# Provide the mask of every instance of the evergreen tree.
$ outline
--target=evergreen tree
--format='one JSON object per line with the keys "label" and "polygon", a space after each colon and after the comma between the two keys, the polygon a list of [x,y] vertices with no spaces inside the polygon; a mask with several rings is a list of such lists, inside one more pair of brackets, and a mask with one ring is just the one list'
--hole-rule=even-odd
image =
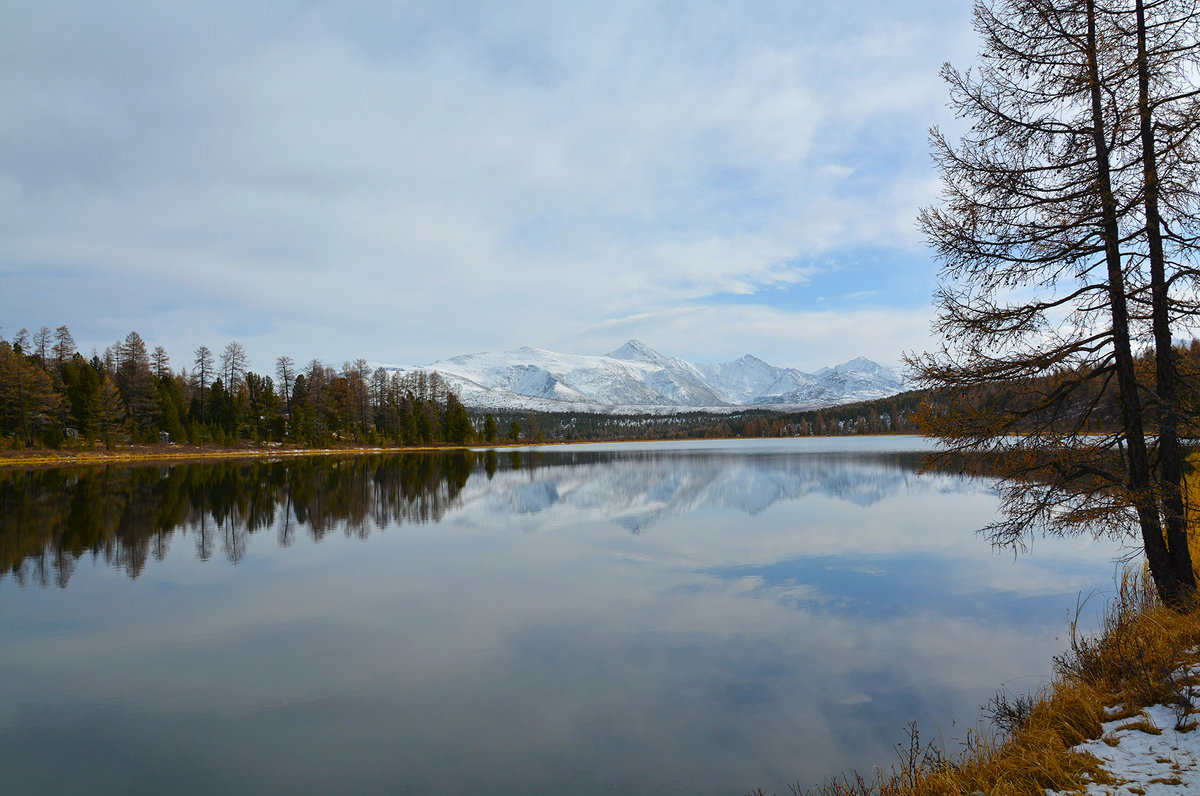
{"label": "evergreen tree", "polygon": [[187,413],[179,381],[168,374],[157,378],[156,383],[158,414],[157,419],[157,427],[170,435],[171,442],[180,442],[187,438],[185,423]]}
{"label": "evergreen tree", "polygon": [[120,441],[124,436],[127,426],[127,418],[124,404],[121,398],[119,390],[113,377],[106,373],[102,377],[96,410],[96,414],[93,423],[97,430],[106,449],[111,449],[115,441]]}
{"label": "evergreen tree", "polygon": [[63,366],[62,375],[68,412],[69,422],[84,439],[90,439],[97,433],[96,420],[100,414],[101,391],[103,378],[99,371],[79,354],[75,353]]}
{"label": "evergreen tree", "polygon": [[474,440],[474,430],[466,410],[453,393],[448,392],[446,396],[446,407],[442,416],[443,438],[446,442],[457,444],[464,444]]}
{"label": "evergreen tree", "polygon": [[135,330],[128,334],[123,343],[114,346],[117,360],[114,377],[123,399],[130,419],[142,438],[147,440],[159,412],[157,386],[150,368],[150,360],[145,343]]}

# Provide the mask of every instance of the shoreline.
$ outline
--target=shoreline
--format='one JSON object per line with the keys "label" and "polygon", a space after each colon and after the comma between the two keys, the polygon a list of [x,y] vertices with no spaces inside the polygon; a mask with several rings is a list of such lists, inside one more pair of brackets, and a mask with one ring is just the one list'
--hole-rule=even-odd
{"label": "shoreline", "polygon": [[[989,725],[968,736],[961,749],[948,753],[940,739],[920,745],[915,722],[910,724],[909,742],[895,745],[900,759],[889,768],[877,765],[868,778],[856,772],[846,772],[803,790],[797,782],[791,792],[808,796],[961,796],[975,793],[1002,796],[1149,796],[1200,791],[1200,603],[1191,603],[1179,612],[1163,606],[1146,572],[1132,568],[1124,571],[1115,597],[1108,603],[1099,630],[1079,637],[1072,621],[1068,648],[1055,658],[1051,680],[1031,693],[1009,695],[1000,690],[990,703],[980,706],[981,719],[990,715]],[[767,796],[758,787],[745,796]]]}
{"label": "shoreline", "polygon": [[128,463],[171,463],[201,460],[259,460],[313,456],[349,455],[463,450],[476,447],[500,448],[511,447],[526,447],[522,444],[485,445],[439,445],[403,447],[395,446],[358,446],[339,448],[259,447],[229,448],[164,445],[138,445],[112,450],[96,450],[0,452],[0,467],[69,466]]}
{"label": "shoreline", "polygon": [[[597,445],[647,442],[639,439],[617,439],[613,440],[557,440],[537,442],[532,441],[405,446],[391,445],[362,446],[356,445],[335,448],[273,447],[247,445],[243,447],[197,446],[159,443],[132,445],[110,450],[53,449],[0,450],[0,468],[32,466],[72,466],[123,463],[184,462],[196,460],[229,459],[268,459],[316,456],[468,450],[500,450],[575,445]],[[875,434],[827,435],[810,435],[799,437],[702,437],[673,440],[652,440],[663,442],[741,440],[754,439],[833,439],[842,438],[912,436],[893,433]]]}

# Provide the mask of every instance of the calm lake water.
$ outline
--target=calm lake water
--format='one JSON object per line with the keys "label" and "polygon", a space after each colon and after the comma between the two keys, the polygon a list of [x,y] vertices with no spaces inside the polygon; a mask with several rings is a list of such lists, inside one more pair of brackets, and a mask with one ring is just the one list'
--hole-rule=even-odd
{"label": "calm lake water", "polygon": [[811,786],[841,771],[891,763],[910,719],[953,751],[998,687],[1027,692],[1048,676],[1081,597],[1111,591],[1118,544],[1087,539],[1036,540],[1029,556],[994,551],[974,531],[993,518],[997,503],[987,484],[946,474],[918,474],[922,439],[852,438],[570,446],[512,452],[304,458],[278,462],[0,471],[0,791],[18,793],[711,793],[738,796],[755,787],[786,794],[788,782]]}

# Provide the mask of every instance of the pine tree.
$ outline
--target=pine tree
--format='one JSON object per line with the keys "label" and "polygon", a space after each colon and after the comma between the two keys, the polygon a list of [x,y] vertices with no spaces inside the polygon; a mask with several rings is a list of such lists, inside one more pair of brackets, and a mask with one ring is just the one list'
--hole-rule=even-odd
{"label": "pine tree", "polygon": [[106,373],[102,377],[96,410],[96,414],[93,424],[97,429],[106,448],[111,449],[115,440],[121,440],[127,428],[125,407],[116,383],[112,376]]}

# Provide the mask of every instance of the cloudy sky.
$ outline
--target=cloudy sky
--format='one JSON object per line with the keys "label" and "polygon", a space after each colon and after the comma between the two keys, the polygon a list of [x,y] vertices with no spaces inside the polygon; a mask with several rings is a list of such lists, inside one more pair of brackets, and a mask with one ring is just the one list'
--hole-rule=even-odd
{"label": "cloudy sky", "polygon": [[862,355],[887,363],[927,345],[936,266],[913,224],[917,209],[938,194],[925,137],[931,124],[953,127],[938,69],[945,60],[968,67],[977,48],[963,0],[827,2],[788,0],[730,2],[399,0],[217,0],[195,1],[9,0],[0,7],[0,336],[66,323],[85,354],[136,331],[190,369],[193,349],[242,341],[256,370],[270,373],[276,356],[421,364],[458,354],[531,345],[574,353],[606,353],[631,338],[696,362],[725,361],[745,353],[809,370]]}

